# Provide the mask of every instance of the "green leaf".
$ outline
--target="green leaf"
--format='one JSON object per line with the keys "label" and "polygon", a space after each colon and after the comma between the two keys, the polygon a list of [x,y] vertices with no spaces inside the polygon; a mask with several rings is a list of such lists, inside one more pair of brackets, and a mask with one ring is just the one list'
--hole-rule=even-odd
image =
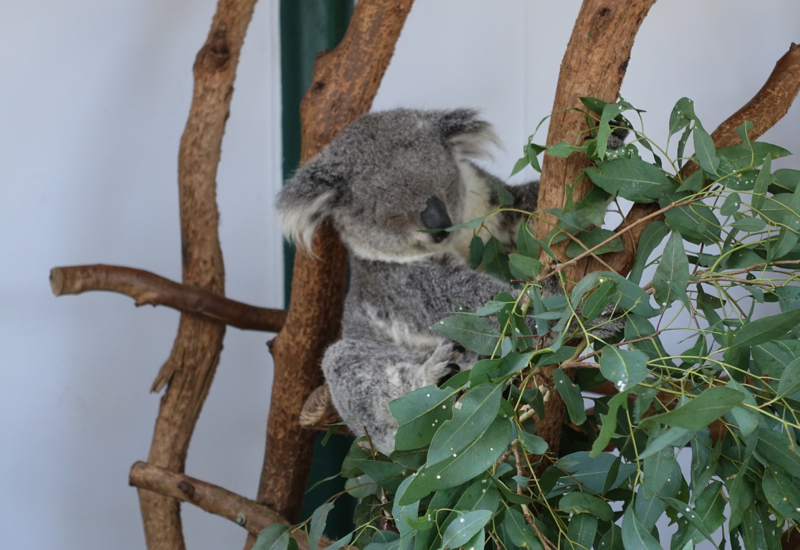
{"label": "green leaf", "polygon": [[661,498],[672,498],[676,496],[680,488],[681,482],[683,478],[680,467],[674,456],[672,448],[665,448],[659,454],[650,456],[643,461],[645,478],[644,483],[644,496],[648,499],[653,498],[655,495]]}
{"label": "green leaf", "polygon": [[698,431],[715,421],[744,400],[744,394],[728,387],[715,386],[708,389],[687,403],[669,412],[650,416],[643,420],[640,426],[654,422],[658,422],[665,425],[681,427],[693,431]]}
{"label": "green leaf", "polygon": [[661,499],[652,495],[649,500],[644,497],[644,489],[643,485],[639,485],[636,495],[635,504],[635,514],[646,530],[651,531],[666,510],[667,504]]}
{"label": "green leaf", "polygon": [[[401,536],[404,537],[412,532],[415,529],[410,525],[409,521],[413,522],[418,519],[419,505],[419,500],[406,506],[401,506],[399,502],[413,478],[409,476],[401,483],[396,493],[392,508],[392,516],[395,520],[395,524]],[[309,548],[314,550],[318,546],[310,544]]]}
{"label": "green leaf", "polygon": [[655,201],[671,190],[674,186],[665,173],[653,165],[638,159],[621,159],[603,163],[601,167],[589,167],[585,171],[593,183],[611,194],[616,194],[625,199],[640,203],[650,203]]}
{"label": "green leaf", "polygon": [[484,248],[484,242],[479,236],[475,235],[471,241],[470,247],[469,260],[470,268],[474,270],[481,264]]}
{"label": "green leaf", "polygon": [[795,519],[800,519],[800,490],[790,477],[786,475],[781,471],[772,467],[766,467],[762,483],[762,488],[771,506],[780,514],[785,517]]}
{"label": "green leaf", "polygon": [[773,174],[774,182],[769,191],[775,194],[782,192],[795,192],[800,182],[800,170],[790,169],[778,169]]}
{"label": "green leaf", "polygon": [[545,453],[548,447],[547,442],[539,436],[527,433],[523,430],[519,430],[518,434],[520,441],[527,452],[536,455],[541,455]]}
{"label": "green leaf", "polygon": [[561,498],[559,505],[559,509],[563,512],[571,514],[587,513],[591,514],[604,521],[611,521],[613,517],[613,512],[610,505],[602,499],[596,496],[587,493],[579,492],[572,492]]}
{"label": "green leaf", "polygon": [[632,270],[627,278],[634,283],[639,284],[648,259],[653,252],[670,232],[670,228],[661,220],[656,220],[648,225],[643,231],[639,240],[635,261]]}
{"label": "green leaf", "polygon": [[[584,232],[576,237],[584,246],[574,241],[570,242],[567,248],[566,253],[569,258],[574,258],[584,253],[588,250],[610,238],[614,237],[614,232],[606,229],[593,229]],[[613,252],[619,252],[625,249],[620,238],[618,237],[607,244],[592,252],[597,255]]]}
{"label": "green leaf", "polygon": [[800,357],[800,342],[789,340],[783,340],[785,341],[769,342],[752,347],[753,358],[758,368],[763,373],[773,378],[779,379],[782,375],[785,365],[791,363],[795,358]]}
{"label": "green leaf", "polygon": [[489,274],[503,281],[508,282],[512,279],[508,266],[508,257],[505,253],[502,243],[493,236],[485,245],[483,251],[482,261],[485,271]]}
{"label": "green leaf", "polygon": [[539,253],[536,241],[531,232],[526,219],[522,219],[519,225],[517,236],[517,247],[520,254],[530,258],[538,258]]}
{"label": "green leaf", "polygon": [[738,193],[735,192],[728,195],[722,205],[720,211],[722,215],[726,216],[730,216],[737,212],[741,206],[741,199]]}
{"label": "green leaf", "polygon": [[603,452],[593,458],[589,452],[580,451],[564,456],[557,462],[556,466],[570,473],[568,477],[562,478],[561,482],[568,486],[580,485],[593,493],[602,494],[618,487],[638,469],[632,464],[623,464],[619,466],[616,478],[609,486],[606,482],[609,474],[618,458],[607,452]]}
{"label": "green leaf", "polygon": [[543,547],[536,536],[528,525],[523,516],[515,507],[508,507],[505,513],[505,518],[502,525],[514,545],[532,550],[543,550]]}
{"label": "green leaf", "polygon": [[373,460],[354,460],[353,462],[381,487],[391,492],[396,491],[398,487],[411,473],[408,469],[401,465],[390,462],[377,461]]}
{"label": "green leaf", "polygon": [[757,451],[759,455],[771,463],[776,465],[782,468],[788,472],[800,472],[800,455],[795,444],[789,440],[789,436],[785,433],[780,433],[766,429],[760,429],[758,432],[758,442]]}
{"label": "green leaf", "polygon": [[[478,227],[482,225],[486,220],[489,216],[488,215],[477,218],[468,221],[457,225],[446,228],[445,231],[450,232],[455,231],[459,229],[465,228],[469,229]],[[430,231],[436,231],[435,229]]]}
{"label": "green leaf", "polygon": [[[687,519],[694,528],[694,531],[697,531],[713,543],[714,542],[707,530],[700,517],[692,508],[685,503],[673,498],[667,498],[663,500],[666,503],[676,511],[683,517]],[[679,547],[682,547],[682,542],[687,540],[690,529],[687,529],[682,538]]]}
{"label": "green leaf", "polygon": [[743,217],[730,225],[735,229],[749,233],[759,232],[765,229],[766,224],[762,219],[757,218]]}
{"label": "green leaf", "polygon": [[625,550],[622,540],[622,532],[620,527],[615,524],[612,524],[610,529],[604,534],[599,544],[596,548],[599,550]]}
{"label": "green leaf", "polygon": [[789,331],[800,323],[800,310],[796,310],[754,320],[746,324],[739,330],[735,334],[731,347],[752,346],[770,341],[778,338],[784,335]]}
{"label": "green leaf", "polygon": [[345,489],[349,494],[355,498],[363,499],[374,494],[377,490],[377,485],[372,478],[365,474],[363,474],[354,478],[348,479],[345,484]]}
{"label": "green leaf", "polygon": [[511,254],[509,257],[510,265],[527,278],[532,280],[536,278],[541,270],[542,266],[542,263],[535,259],[526,256],[515,254]]}
{"label": "green leaf", "polygon": [[586,415],[582,395],[579,387],[571,381],[561,369],[555,369],[552,373],[555,385],[566,405],[571,420],[574,424],[581,425],[586,421]]}
{"label": "green leaf", "polygon": [[[327,550],[338,550],[349,544],[352,539],[354,533],[351,532],[346,536],[327,547]],[[313,548],[312,546],[308,548]]]}
{"label": "green leaf", "polygon": [[295,542],[289,536],[289,526],[281,524],[274,524],[269,526],[260,532],[254,545],[252,550],[288,550],[290,541]]}
{"label": "green leaf", "polygon": [[400,550],[401,541],[400,542],[398,533],[391,531],[382,531],[380,530],[375,532],[372,537],[372,542],[365,547],[364,550]]}
{"label": "green leaf", "polygon": [[647,366],[648,356],[638,351],[622,350],[614,346],[606,346],[603,350],[599,362],[601,372],[606,379],[614,383],[618,391],[622,392],[645,380],[649,374]]}
{"label": "green leaf", "polygon": [[608,403],[609,413],[600,415],[602,426],[599,434],[593,443],[590,456],[595,457],[603,451],[615,434],[617,422],[617,412],[620,406],[624,406],[627,410],[627,392],[621,392],[612,398]]}
{"label": "green leaf", "polygon": [[695,127],[693,135],[694,139],[695,155],[701,168],[706,172],[710,174],[716,174],[720,164],[720,160],[717,156],[713,140],[699,123]]}
{"label": "green leaf", "polygon": [[409,504],[426,496],[431,492],[453,487],[460,485],[482,473],[494,463],[505,451],[508,445],[511,434],[511,423],[506,419],[497,418],[481,437],[473,441],[455,457],[448,458],[429,467],[425,467],[414,479],[399,502],[403,505]]}
{"label": "green leaf", "polygon": [[600,287],[588,297],[581,313],[586,322],[591,322],[601,314],[609,304],[611,297],[617,290],[618,285],[614,280],[609,280],[602,283]]}
{"label": "green leaf", "polygon": [[684,97],[677,102],[670,115],[669,124],[669,135],[671,136],[689,125],[691,121],[696,119],[692,100],[688,98]]}
{"label": "green leaf", "polygon": [[485,546],[485,532],[482,528],[473,538],[464,545],[464,548],[469,550],[476,549],[483,549]]}
{"label": "green leaf", "polygon": [[776,399],[782,398],[794,394],[800,390],[800,357],[787,365],[781,376],[777,391]]}
{"label": "green leaf", "polygon": [[465,513],[450,524],[445,531],[443,537],[443,548],[457,548],[464,545],[483,528],[492,516],[492,512],[485,510],[480,510],[471,512]]}
{"label": "green leaf", "polygon": [[[731,423],[739,427],[742,437],[747,437],[758,427],[759,419],[759,414],[751,409],[741,406],[737,406],[730,411],[734,421]],[[728,385],[734,389],[741,392],[745,395],[744,403],[753,406],[757,406],[757,403],[751,393],[747,389],[731,377],[728,381]]]}
{"label": "green leaf", "polygon": [[624,333],[624,340],[629,342],[633,340],[650,337],[652,338],[648,340],[644,340],[632,343],[628,343],[628,348],[640,351],[646,354],[649,360],[655,362],[655,366],[674,366],[671,360],[665,359],[660,359],[668,356],[659,337],[655,335],[656,331],[652,324],[645,318],[639,315],[633,314],[629,314],[626,319]]}
{"label": "green leaf", "polygon": [[660,544],[656,540],[644,527],[634,514],[634,504],[630,503],[626,508],[623,519],[622,532],[622,538],[625,550],[663,550]]}
{"label": "green leaf", "polygon": [[688,441],[691,436],[691,430],[679,427],[671,427],[657,437],[649,439],[645,451],[639,454],[638,459],[643,460],[660,452],[667,446],[672,446],[683,447]]}
{"label": "green leaf", "polygon": [[798,242],[798,234],[786,227],[781,227],[777,239],[768,241],[768,254],[767,261],[768,263],[782,258],[792,251]]}
{"label": "green leaf", "polygon": [[309,548],[313,549],[318,547],[318,544],[325,528],[328,514],[333,509],[335,502],[327,502],[320,506],[313,512],[310,524],[309,535]]}
{"label": "green leaf", "polygon": [[[724,523],[725,519],[724,511],[726,504],[726,499],[722,491],[723,484],[719,481],[715,481],[704,489],[696,501],[694,511],[684,512],[683,515],[691,521],[692,525],[687,531],[683,541],[687,542],[691,539],[696,543],[705,538],[711,539],[710,534],[715,532]],[[705,530],[701,529],[691,514],[696,514],[696,518],[705,528]]]}
{"label": "green leaf", "polygon": [[520,172],[530,164],[530,162],[527,157],[523,157],[518,159],[513,168],[509,178],[515,175]]}
{"label": "green leaf", "polygon": [[755,186],[753,191],[752,206],[755,210],[760,210],[764,203],[764,197],[772,180],[771,173],[771,160],[769,156],[764,159],[764,163],[756,179]]}
{"label": "green leaf", "polygon": [[440,428],[433,437],[428,454],[427,467],[453,456],[486,431],[497,415],[500,405],[501,396],[505,387],[502,383],[494,386],[488,384],[484,384],[468,392],[459,400],[460,408],[454,408],[453,418],[444,422]]}
{"label": "green leaf", "polygon": [[721,225],[718,219],[714,214],[710,207],[699,203],[693,203],[674,208],[665,213],[667,225],[679,231],[686,240],[696,244],[716,244],[721,238]]}
{"label": "green leaf", "polygon": [[707,179],[706,172],[700,169],[684,180],[678,188],[677,192],[691,192],[693,193],[701,191],[705,186]]}
{"label": "green leaf", "polygon": [[442,422],[450,419],[453,411],[452,406],[459,390],[444,391],[434,386],[426,386],[389,403],[390,410],[398,425],[396,440],[396,449],[401,450],[414,449],[428,445]]}
{"label": "green leaf", "polygon": [[573,515],[569,522],[567,535],[568,541],[568,548],[572,550],[583,550],[591,548],[593,542],[597,532],[598,520],[594,515],[583,513]]}
{"label": "green leaf", "polygon": [[491,357],[496,349],[500,335],[498,331],[487,322],[485,318],[463,315],[458,315],[443,319],[431,327],[434,331],[444,335],[461,344],[466,348],[482,355]]}
{"label": "green leaf", "polygon": [[662,259],[657,268],[653,278],[653,284],[656,302],[665,307],[678,298],[680,293],[678,289],[682,289],[685,296],[685,289],[689,279],[689,268],[687,256],[683,244],[683,240],[678,232],[673,231],[670,236],[665,247]]}
{"label": "green leaf", "polygon": [[612,298],[612,302],[618,303],[620,308],[647,318],[653,317],[660,314],[661,310],[650,307],[650,296],[638,285],[615,273],[606,271],[596,273],[598,277],[605,279],[612,279],[618,283],[617,293]]}
{"label": "green leaf", "polygon": [[600,160],[604,159],[607,148],[607,141],[612,131],[611,126],[612,121],[623,111],[629,107],[625,102],[621,101],[614,104],[606,104],[603,108],[600,122],[598,123],[597,142],[597,155]]}

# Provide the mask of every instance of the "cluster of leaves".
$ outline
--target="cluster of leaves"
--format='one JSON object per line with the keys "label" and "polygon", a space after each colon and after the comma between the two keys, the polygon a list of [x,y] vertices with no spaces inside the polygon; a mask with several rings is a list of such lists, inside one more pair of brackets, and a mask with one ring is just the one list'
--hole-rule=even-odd
{"label": "cluster of leaves", "polygon": [[[356,440],[342,468],[349,492],[362,500],[356,511],[356,530],[330,548],[352,545],[366,550],[485,548],[652,550],[663,548],[655,522],[665,515],[678,526],[668,547],[685,550],[721,531],[722,547],[779,550],[782,531],[800,523],[800,457],[800,287],[792,285],[800,262],[800,170],[771,170],[771,160],[789,154],[782,148],[748,139],[749,123],[738,129],[742,144],[716,150],[688,99],[680,99],[670,116],[669,137],[680,134],[673,157],[669,144],[662,150],[622,115],[626,112],[642,113],[623,100],[611,105],[585,97],[584,112],[594,130],[580,145],[561,143],[545,148],[529,141],[516,170],[530,165],[539,170],[539,154],[566,156],[580,150],[595,163],[578,178],[590,177],[595,189],[575,204],[569,194],[565,208],[547,211],[559,219],[544,242],[533,237],[527,223],[521,223],[517,253],[506,255],[495,238],[480,239],[484,219],[466,224],[476,230],[470,263],[520,286],[520,295],[500,294],[476,312],[461,312],[438,323],[434,329],[487,358],[438,387],[425,387],[389,404],[398,426],[395,452],[386,457],[372,450],[367,437]],[[550,246],[569,238],[568,257],[576,258],[621,250],[620,236],[603,227],[608,209],[620,208],[618,198],[637,203],[657,203],[666,220],[650,223],[640,238],[634,268],[626,278],[610,271],[590,273],[562,295],[543,298],[537,283],[542,252],[555,258]],[[563,398],[573,429],[565,427],[557,456],[548,456],[548,446],[536,429],[545,417],[545,403],[555,391]],[[629,127],[635,139],[622,149],[608,150],[605,143],[615,127]],[[611,320],[610,308],[625,328],[615,339],[601,340],[595,328]],[[289,528],[275,527],[262,548],[287,548]],[[309,528],[313,548],[332,502],[315,512]],[[554,366],[552,387],[536,387],[536,370]],[[668,351],[660,336],[675,331],[686,349]],[[619,394],[595,397],[584,393],[609,380]],[[690,453],[691,469],[684,475],[676,457],[679,452]],[[766,302],[777,302],[781,312],[764,314]],[[685,159],[683,150],[692,138],[695,154]],[[514,201],[501,195],[506,211]],[[643,274],[652,272],[652,280],[642,285]],[[583,400],[594,401],[589,414]]]}

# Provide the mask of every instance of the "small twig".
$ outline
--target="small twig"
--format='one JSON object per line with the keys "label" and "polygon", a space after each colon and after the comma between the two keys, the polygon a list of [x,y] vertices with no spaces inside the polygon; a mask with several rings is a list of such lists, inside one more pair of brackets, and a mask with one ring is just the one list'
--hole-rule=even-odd
{"label": "small twig", "polygon": [[[290,524],[275,511],[266,506],[231,492],[218,486],[144,462],[137,462],[132,466],[129,476],[129,485],[191,503],[208,512],[225,518],[238,524],[255,535],[270,525],[277,524]],[[304,536],[296,536],[299,550],[308,550],[308,539]],[[332,542],[323,537],[319,545],[319,549],[327,548]]]}
{"label": "small twig", "polygon": [[201,288],[177,283],[144,270],[118,266],[97,264],[52,268],[50,275],[50,285],[55,296],[81,293],[91,291],[108,291],[120,293],[134,298],[137,307],[148,304],[155,306],[162,305],[187,313],[197,314],[212,320],[247,330],[256,330],[270,332],[278,332],[282,327],[286,318],[287,311],[256,307],[226,298],[220,295]]}

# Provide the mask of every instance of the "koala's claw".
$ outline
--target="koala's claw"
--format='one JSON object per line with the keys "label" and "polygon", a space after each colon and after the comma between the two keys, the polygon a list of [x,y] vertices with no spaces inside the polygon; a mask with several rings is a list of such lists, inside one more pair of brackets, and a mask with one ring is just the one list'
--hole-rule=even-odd
{"label": "koala's claw", "polygon": [[461,369],[459,365],[455,363],[448,363],[444,368],[447,372],[440,377],[436,384],[439,388],[446,382],[457,374],[461,372]]}

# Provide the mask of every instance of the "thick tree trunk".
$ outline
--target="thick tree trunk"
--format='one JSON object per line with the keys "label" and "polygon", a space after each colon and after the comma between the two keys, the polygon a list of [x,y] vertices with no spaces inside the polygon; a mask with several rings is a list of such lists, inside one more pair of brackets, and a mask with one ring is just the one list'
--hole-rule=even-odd
{"label": "thick tree trunk", "polygon": [[[295,260],[292,294],[286,324],[271,345],[275,366],[271,406],[268,423],[266,453],[257,500],[269,506],[291,521],[296,521],[302,505],[316,431],[300,428],[299,421],[304,402],[321,383],[320,361],[325,348],[339,336],[346,274],[346,251],[330,224],[322,223],[312,239],[312,249],[318,259],[299,253]],[[361,0],[355,8],[347,33],[337,48],[319,58],[314,66],[314,80],[301,106],[303,125],[302,160],[306,161],[313,157],[345,126],[368,111],[393,52],[395,44],[413,0]]]}
{"label": "thick tree trunk", "polygon": [[[627,67],[635,36],[644,18],[656,0],[584,0],[562,62],[547,140],[548,145],[565,140],[571,143],[580,143],[589,129],[582,113],[568,109],[575,107],[582,108],[579,97],[590,96],[609,102],[616,101]],[[585,155],[573,154],[567,159],[545,155],[537,209],[563,208],[566,196],[566,186],[574,181],[589,163]],[[554,389],[545,409],[545,418],[537,423],[537,433],[547,441],[550,453],[558,453],[565,406],[559,394]],[[535,236],[543,240],[554,226],[557,218],[548,214],[542,214],[535,227]],[[574,264],[567,272],[567,279],[574,281],[580,280],[588,267],[588,260]],[[552,371],[555,367],[541,368],[537,383],[553,387]],[[586,194],[592,185],[587,179],[576,185],[573,197],[576,202]],[[560,260],[564,261],[567,241],[553,247]],[[544,263],[549,263],[548,257],[542,257]]]}

